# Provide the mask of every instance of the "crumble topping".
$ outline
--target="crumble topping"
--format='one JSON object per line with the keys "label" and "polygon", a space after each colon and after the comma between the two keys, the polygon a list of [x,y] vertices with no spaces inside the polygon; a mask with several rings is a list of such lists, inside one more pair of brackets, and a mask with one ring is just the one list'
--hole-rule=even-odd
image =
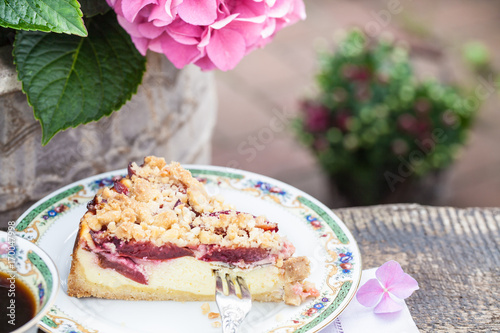
{"label": "crumble topping", "polygon": [[210,311],[210,305],[207,303],[203,303],[201,307],[202,311],[202,314],[205,315],[209,313]]}
{"label": "crumble topping", "polygon": [[209,313],[208,314],[208,319],[216,319],[220,317],[219,313],[211,312]]}
{"label": "crumble topping", "polygon": [[95,232],[101,231],[104,236],[115,237],[124,241],[148,241],[159,247],[168,243],[183,247],[195,247],[205,245],[215,245],[231,248],[243,247],[252,248],[263,248],[269,250],[269,254],[277,256],[278,260],[291,255],[288,242],[276,233],[277,229],[276,225],[269,222],[263,216],[255,217],[250,214],[234,211],[232,206],[225,204],[222,197],[208,195],[203,185],[178,163],[174,162],[167,165],[164,159],[151,156],[145,158],[143,165],[131,164],[128,169],[128,176],[115,183],[114,187],[101,189],[89,206],[89,210],[82,219]]}

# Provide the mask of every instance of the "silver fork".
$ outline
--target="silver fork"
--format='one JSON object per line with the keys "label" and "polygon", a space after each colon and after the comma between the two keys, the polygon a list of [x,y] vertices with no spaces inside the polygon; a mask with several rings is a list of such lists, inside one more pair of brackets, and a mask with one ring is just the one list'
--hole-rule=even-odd
{"label": "silver fork", "polygon": [[[250,310],[252,305],[251,300],[251,296],[245,281],[242,277],[238,276],[236,278],[241,294],[241,299],[237,296],[234,283],[230,275],[226,273],[224,277],[221,277],[221,272],[217,270],[214,272],[216,279],[216,301],[222,320],[222,325],[223,333],[236,333],[238,328]],[[223,278],[227,283],[228,295],[224,295]]]}

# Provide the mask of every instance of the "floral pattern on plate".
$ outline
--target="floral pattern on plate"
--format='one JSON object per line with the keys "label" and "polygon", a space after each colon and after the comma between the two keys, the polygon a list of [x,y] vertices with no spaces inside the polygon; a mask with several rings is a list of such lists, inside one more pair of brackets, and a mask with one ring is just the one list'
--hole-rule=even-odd
{"label": "floral pattern on plate", "polygon": [[[227,201],[234,200],[235,207],[255,214],[274,215],[277,219],[287,215],[287,220],[278,222],[280,230],[285,229],[286,234],[300,239],[305,233],[308,237],[303,245],[298,241],[293,241],[304,253],[309,251],[312,267],[312,276],[320,292],[320,296],[314,299],[309,299],[297,309],[274,303],[259,304],[255,306],[242,327],[242,332],[300,332],[317,331],[337,317],[347,305],[357,289],[361,273],[361,260],[358,247],[351,234],[339,219],[330,210],[313,198],[297,189],[271,178],[239,170],[206,166],[186,166],[196,178],[206,185],[211,194],[222,193]],[[83,214],[86,204],[100,187],[111,185],[113,180],[127,173],[123,169],[86,179],[68,186],[41,200],[31,208],[17,221],[16,230],[23,237],[37,243],[43,240],[45,234],[57,233],[58,229],[52,226],[56,224],[78,222],[66,220],[65,214],[77,209]],[[45,330],[56,333],[79,332],[100,332],[78,315],[76,311],[60,306],[63,302],[56,301],[56,305],[43,320],[43,326]],[[63,207],[60,212],[55,211],[57,207]],[[48,214],[52,211],[58,213],[52,216]],[[60,297],[69,298],[66,294]],[[267,321],[261,321],[265,317]]]}

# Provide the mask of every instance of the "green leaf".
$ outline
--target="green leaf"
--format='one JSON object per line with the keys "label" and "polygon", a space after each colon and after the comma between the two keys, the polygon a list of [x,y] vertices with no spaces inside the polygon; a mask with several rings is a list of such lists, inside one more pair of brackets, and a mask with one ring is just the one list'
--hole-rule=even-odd
{"label": "green leaf", "polygon": [[86,37],[87,33],[82,17],[80,6],[77,0],[0,0],[0,26],[8,27],[21,30],[36,30],[50,32],[73,34]]}
{"label": "green leaf", "polygon": [[104,14],[112,8],[107,4],[108,3],[104,0],[79,0],[83,13],[85,17],[90,17],[94,16],[98,14]]}
{"label": "green leaf", "polygon": [[60,35],[37,32],[17,32],[14,48],[14,59],[20,79],[29,102],[34,108],[35,118],[41,122],[42,130],[42,142],[45,146],[58,131],[97,120],[119,109],[137,90],[145,70],[145,57],[141,56],[131,41],[130,36],[119,26],[113,11],[103,16],[99,15],[87,22],[89,36],[85,38],[68,35]]}

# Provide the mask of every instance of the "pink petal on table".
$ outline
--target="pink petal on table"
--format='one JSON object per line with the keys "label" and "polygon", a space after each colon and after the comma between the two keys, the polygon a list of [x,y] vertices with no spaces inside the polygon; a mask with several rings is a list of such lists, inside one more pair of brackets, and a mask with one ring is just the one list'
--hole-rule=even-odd
{"label": "pink petal on table", "polygon": [[385,263],[376,270],[376,276],[383,286],[387,289],[395,282],[402,278],[405,273],[402,269],[399,263],[393,260],[392,260]]}
{"label": "pink petal on table", "polygon": [[196,45],[187,45],[181,44],[175,41],[171,36],[167,34],[163,34],[160,38],[160,42],[162,47],[163,52],[170,61],[179,69],[196,60],[200,56],[200,52]]}
{"label": "pink petal on table", "polygon": [[374,313],[391,313],[400,311],[403,309],[403,305],[393,300],[388,293],[384,293],[382,297],[382,299],[374,309]]}
{"label": "pink petal on table", "polygon": [[184,21],[190,24],[197,25],[209,25],[213,23],[217,18],[217,0],[184,0],[177,8],[178,14]]}
{"label": "pink petal on table", "polygon": [[133,22],[140,11],[142,9],[149,4],[155,4],[158,2],[155,0],[122,0],[122,4],[121,7],[123,14],[123,15],[128,21]]}
{"label": "pink petal on table", "polygon": [[212,62],[222,71],[226,71],[234,68],[243,57],[246,51],[245,39],[238,32],[228,29],[220,29],[222,30],[213,31],[210,43],[206,46],[207,54]]}
{"label": "pink petal on table", "polygon": [[376,305],[379,301],[384,291],[383,287],[382,287],[377,279],[370,279],[362,286],[361,286],[357,292],[356,297],[359,303],[364,306],[369,307]]}
{"label": "pink petal on table", "polygon": [[399,280],[395,281],[387,288],[389,292],[399,298],[404,299],[410,296],[414,291],[419,289],[418,282],[412,277],[408,274],[404,273]]}

